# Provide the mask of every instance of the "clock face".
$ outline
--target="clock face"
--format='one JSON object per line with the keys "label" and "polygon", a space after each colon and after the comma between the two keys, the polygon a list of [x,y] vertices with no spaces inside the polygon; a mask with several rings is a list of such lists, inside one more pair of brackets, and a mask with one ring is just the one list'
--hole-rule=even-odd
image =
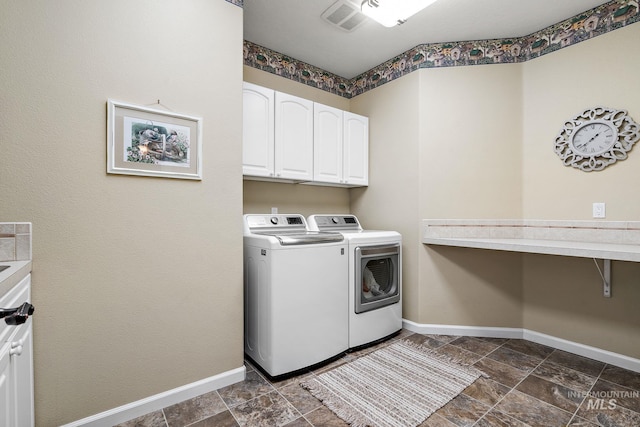
{"label": "clock face", "polygon": [[607,121],[595,120],[583,124],[576,128],[573,133],[570,140],[570,145],[575,153],[585,156],[596,156],[604,153],[610,150],[617,140],[618,134],[617,129],[610,125]]}
{"label": "clock face", "polygon": [[586,172],[603,170],[605,167],[627,158],[628,153],[640,138],[640,126],[628,115],[627,111],[601,107],[595,107],[583,111],[571,119],[566,121],[562,129],[556,137],[554,150],[566,166],[571,166]]}

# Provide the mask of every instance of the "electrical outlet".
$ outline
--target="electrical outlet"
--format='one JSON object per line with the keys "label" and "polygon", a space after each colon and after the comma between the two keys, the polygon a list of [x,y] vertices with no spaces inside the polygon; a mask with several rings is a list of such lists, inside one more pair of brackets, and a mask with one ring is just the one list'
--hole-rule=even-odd
{"label": "electrical outlet", "polygon": [[593,203],[593,218],[605,218],[606,214],[606,212],[605,203],[599,202],[597,203]]}

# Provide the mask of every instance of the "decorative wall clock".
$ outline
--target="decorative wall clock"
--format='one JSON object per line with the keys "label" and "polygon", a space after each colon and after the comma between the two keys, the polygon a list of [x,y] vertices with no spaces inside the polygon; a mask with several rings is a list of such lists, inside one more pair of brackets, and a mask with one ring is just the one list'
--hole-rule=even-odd
{"label": "decorative wall clock", "polygon": [[566,166],[571,166],[587,172],[601,170],[617,161],[626,159],[628,153],[640,138],[640,126],[628,115],[626,110],[619,110],[603,107],[596,107],[587,109],[565,122],[564,126],[555,139],[554,150]]}

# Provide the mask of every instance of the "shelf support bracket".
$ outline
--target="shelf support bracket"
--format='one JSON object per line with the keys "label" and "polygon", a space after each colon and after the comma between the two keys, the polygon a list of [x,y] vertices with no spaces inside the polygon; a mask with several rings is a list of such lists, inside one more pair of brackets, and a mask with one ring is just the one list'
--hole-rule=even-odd
{"label": "shelf support bracket", "polygon": [[605,258],[604,263],[604,270],[603,285],[603,289],[604,297],[611,297],[611,260]]}
{"label": "shelf support bracket", "polygon": [[603,259],[603,272],[600,268],[598,264],[596,259],[594,258],[594,262],[603,281],[603,296],[607,298],[611,298],[611,259]]}

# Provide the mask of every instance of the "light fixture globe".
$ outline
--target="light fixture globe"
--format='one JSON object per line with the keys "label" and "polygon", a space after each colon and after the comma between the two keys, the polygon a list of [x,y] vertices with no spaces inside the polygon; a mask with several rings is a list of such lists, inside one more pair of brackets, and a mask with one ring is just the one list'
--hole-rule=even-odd
{"label": "light fixture globe", "polygon": [[403,24],[407,19],[436,1],[437,0],[364,0],[361,4],[361,10],[363,14],[386,27],[392,27],[398,25]]}

